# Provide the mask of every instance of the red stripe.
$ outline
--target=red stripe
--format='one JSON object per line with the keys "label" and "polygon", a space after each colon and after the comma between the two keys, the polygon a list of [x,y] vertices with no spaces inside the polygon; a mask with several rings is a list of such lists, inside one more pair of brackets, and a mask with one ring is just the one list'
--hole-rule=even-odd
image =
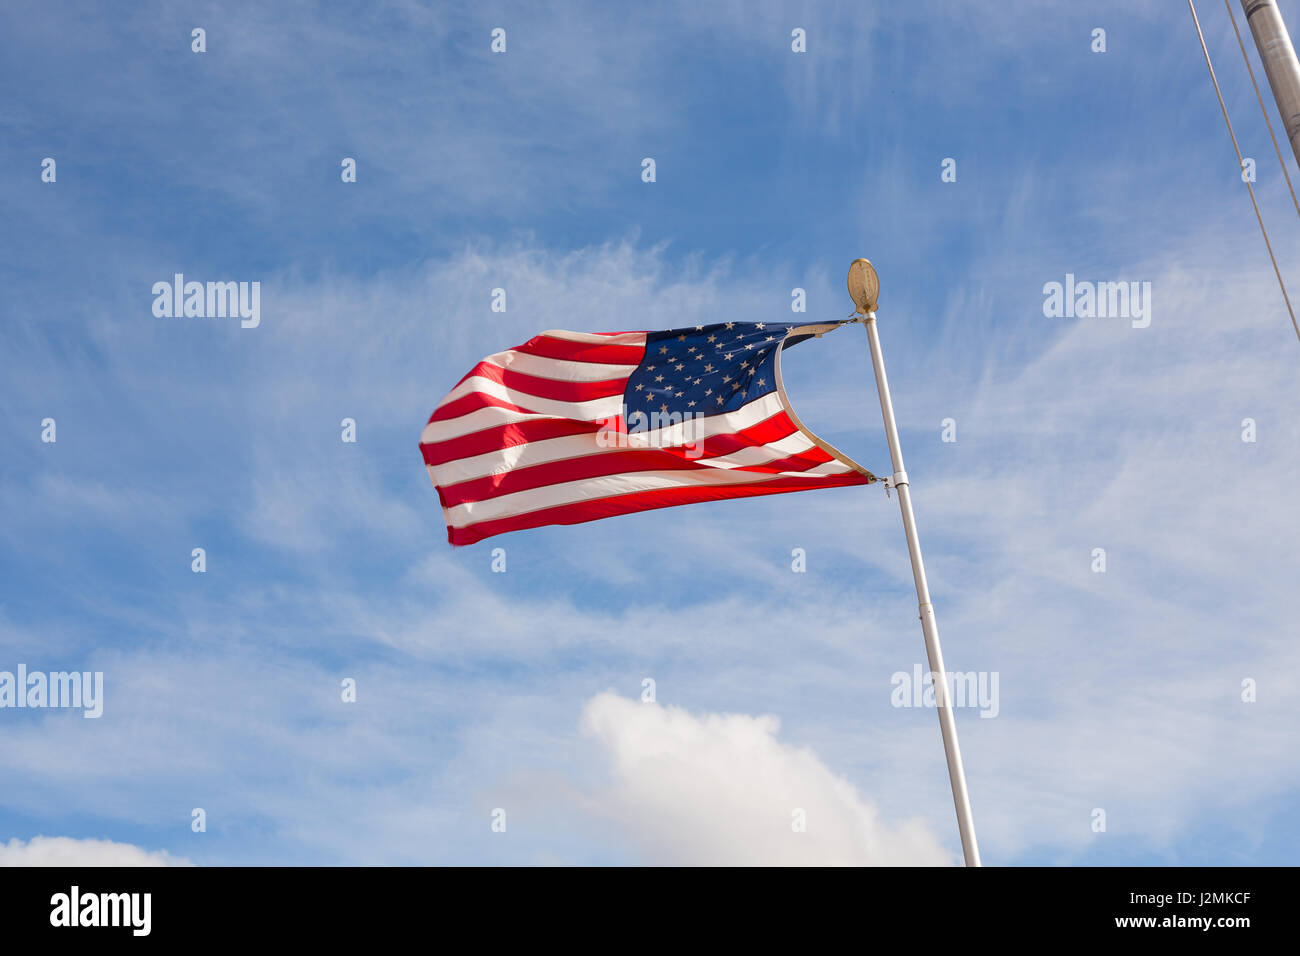
{"label": "red stripe", "polygon": [[458,382],[458,386],[471,377],[481,377],[532,396],[563,401],[582,402],[622,394],[627,382],[627,377],[596,382],[578,382],[546,378],[510,369],[505,369],[487,362],[480,362]]}
{"label": "red stripe", "polygon": [[454,545],[467,545],[501,533],[553,524],[577,524],[618,515],[692,503],[871,483],[865,475],[854,472],[844,475],[818,477],[774,479],[750,485],[692,486],[639,492],[559,506],[510,517],[485,521],[461,528],[448,528],[448,541]]}
{"label": "red stripe", "polygon": [[497,398],[480,393],[474,392],[439,407],[435,411],[429,419],[429,423],[454,419],[486,407],[497,407],[517,412],[538,414],[536,412]]}
{"label": "red stripe", "polygon": [[582,422],[556,418],[503,424],[439,442],[420,443],[426,465],[437,465],[462,458],[467,458],[527,443],[572,435],[597,432],[602,426],[602,422]]}
{"label": "red stripe", "polygon": [[735,470],[774,473],[796,471],[804,471],[835,459],[820,448],[815,447],[806,451],[780,459],[757,465],[740,467]]}
{"label": "red stripe", "polygon": [[640,363],[644,354],[644,346],[618,345],[601,345],[579,342],[539,335],[520,346],[515,347],[514,351],[536,356],[571,361],[605,364],[620,364],[635,365]]}
{"label": "red stripe", "polygon": [[798,430],[783,410],[779,411],[770,417],[738,432],[715,435],[704,440],[704,456],[710,457],[726,455],[746,448],[760,446],[786,438]]}

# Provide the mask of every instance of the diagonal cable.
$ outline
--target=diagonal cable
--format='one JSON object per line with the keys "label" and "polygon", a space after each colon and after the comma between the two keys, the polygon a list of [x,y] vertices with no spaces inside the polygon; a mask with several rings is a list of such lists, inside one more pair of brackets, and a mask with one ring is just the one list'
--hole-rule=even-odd
{"label": "diagonal cable", "polygon": [[[1244,167],[1244,160],[1228,114],[1217,78],[1215,74],[1194,5],[1193,0],[1187,0],[1207,66],[1239,163],[1239,169]],[[1279,286],[1282,292],[1290,318],[1298,340],[1300,340],[1300,325],[1297,320],[1276,260],[1268,234],[1262,218],[1251,182],[1247,179],[1245,181]]]}

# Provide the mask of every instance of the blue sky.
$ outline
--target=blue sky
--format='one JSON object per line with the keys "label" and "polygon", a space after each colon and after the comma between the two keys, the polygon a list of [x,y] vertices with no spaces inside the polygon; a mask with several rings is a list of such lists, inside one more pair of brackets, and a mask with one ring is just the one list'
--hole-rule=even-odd
{"label": "blue sky", "polygon": [[[890,706],[891,676],[925,659],[897,506],[878,486],[701,505],[503,537],[453,552],[415,443],[431,408],[476,360],[548,329],[657,329],[720,320],[791,321],[791,289],[805,288],[810,321],[846,318],[845,267],[864,254],[880,269],[882,335],[948,667],[1000,675],[999,715],[957,714],[986,864],[1283,864],[1296,858],[1298,641],[1293,612],[1300,347],[1285,315],[1186,8],[1180,3],[1023,3],[999,4],[274,4],[7,4],[0,16],[3,322],[0,331],[0,669],[104,671],[105,713],[0,710],[0,855],[29,860],[51,837],[194,864],[831,862],[950,863],[961,859],[934,712]],[[870,469],[889,471],[865,337],[853,327],[786,353],[786,386],[804,421]],[[1300,232],[1224,8],[1203,2],[1201,19],[1284,271],[1300,293]],[[179,271],[192,279],[261,282],[261,324],[154,317],[152,286]],[[1044,283],[1086,280],[1151,282],[1151,322],[1043,316]],[[791,833],[790,808],[808,809],[808,832]],[[490,571],[492,547],[507,550],[507,573]],[[356,158],[357,182],[340,181],[342,158]],[[357,443],[339,441],[345,417],[357,421]],[[490,52],[493,28],[506,29],[506,53]],[[643,679],[655,680],[657,705],[640,702]],[[191,52],[192,28],[206,29],[206,53]],[[791,52],[792,29],[806,30],[807,53]],[[56,419],[57,442],[41,442],[42,419]],[[507,289],[507,312],[490,311],[495,287]],[[340,701],[342,679],[357,681],[356,703]],[[1300,3],[1279,4],[1294,29]]]}

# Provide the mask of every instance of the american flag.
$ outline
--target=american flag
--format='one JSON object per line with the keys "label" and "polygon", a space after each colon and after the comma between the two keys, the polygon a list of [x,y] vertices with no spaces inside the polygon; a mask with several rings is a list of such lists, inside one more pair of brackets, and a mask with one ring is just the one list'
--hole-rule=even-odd
{"label": "american flag", "polygon": [[875,476],[805,428],[792,409],[781,382],[780,351],[843,324],[726,322],[665,331],[605,333],[545,331],[522,345],[484,358],[443,398],[422,432],[420,448],[443,508],[451,545],[466,545],[506,532],[553,524],[574,524],[612,516],[696,502],[872,483]]}

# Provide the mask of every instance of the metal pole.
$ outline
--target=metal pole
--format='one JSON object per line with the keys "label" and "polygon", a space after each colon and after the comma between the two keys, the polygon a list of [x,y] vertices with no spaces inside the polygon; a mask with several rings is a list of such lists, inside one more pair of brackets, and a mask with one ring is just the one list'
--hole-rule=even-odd
{"label": "metal pole", "polygon": [[1240,0],[1257,47],[1286,132],[1298,164],[1300,164],[1300,63],[1275,0]]}
{"label": "metal pole", "polygon": [[886,483],[897,491],[910,556],[930,671],[933,676],[936,701],[965,863],[968,867],[981,865],[968,794],[936,622],[923,563],[887,378],[876,323],[876,316],[874,310],[866,312],[864,322],[869,339],[874,370],[894,473]]}

